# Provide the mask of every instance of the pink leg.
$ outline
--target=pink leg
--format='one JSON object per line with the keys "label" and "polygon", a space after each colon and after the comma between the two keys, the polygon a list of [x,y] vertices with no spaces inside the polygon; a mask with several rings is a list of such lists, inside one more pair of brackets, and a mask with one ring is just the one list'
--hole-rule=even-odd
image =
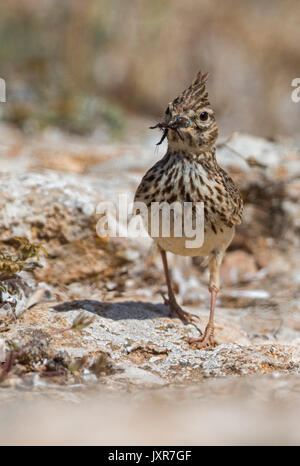
{"label": "pink leg", "polygon": [[217,295],[218,291],[213,285],[211,288],[210,286],[211,299],[210,310],[209,321],[205,329],[204,334],[200,338],[190,339],[189,338],[189,342],[191,345],[195,345],[198,349],[203,348],[211,346],[215,346],[214,335],[214,316],[216,300]]}
{"label": "pink leg", "polygon": [[198,348],[203,348],[211,346],[215,346],[214,333],[214,318],[216,302],[217,294],[219,290],[220,286],[219,275],[220,266],[224,254],[216,251],[212,253],[209,264],[210,276],[210,281],[209,290],[211,295],[209,320],[203,335],[199,338],[195,339],[189,339],[189,343],[196,346]]}
{"label": "pink leg", "polygon": [[168,291],[168,300],[163,295],[164,304],[169,307],[170,311],[170,316],[177,314],[180,319],[184,322],[193,323],[199,321],[198,317],[183,310],[179,305],[176,300],[172,287],[168,266],[167,260],[166,251],[161,248],[159,248],[161,255],[165,274]]}

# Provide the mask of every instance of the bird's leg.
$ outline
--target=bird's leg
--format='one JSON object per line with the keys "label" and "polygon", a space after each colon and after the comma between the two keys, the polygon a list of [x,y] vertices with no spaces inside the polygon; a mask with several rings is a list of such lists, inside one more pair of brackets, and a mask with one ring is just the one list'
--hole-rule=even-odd
{"label": "bird's leg", "polygon": [[185,311],[180,307],[176,300],[172,287],[168,266],[166,251],[159,247],[162,259],[166,280],[168,291],[168,300],[163,294],[162,296],[164,300],[164,304],[169,307],[170,311],[170,316],[177,314],[180,319],[184,322],[191,323],[198,321],[198,317]]}
{"label": "bird's leg", "polygon": [[214,333],[214,317],[215,309],[217,294],[220,288],[220,283],[219,272],[223,256],[224,255],[218,252],[213,252],[209,263],[210,277],[209,290],[211,295],[209,320],[202,337],[194,339],[189,339],[189,343],[196,346],[198,348],[204,348],[210,346],[215,346]]}

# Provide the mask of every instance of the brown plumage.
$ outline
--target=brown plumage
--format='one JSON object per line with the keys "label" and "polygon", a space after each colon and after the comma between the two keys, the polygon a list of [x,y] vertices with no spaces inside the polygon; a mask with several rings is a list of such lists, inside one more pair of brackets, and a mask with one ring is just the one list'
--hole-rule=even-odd
{"label": "brown plumage", "polygon": [[171,217],[172,227],[169,236],[163,236],[160,228],[158,236],[152,236],[160,248],[168,287],[168,299],[164,301],[169,305],[171,313],[177,313],[183,321],[195,321],[195,317],[181,309],[176,300],[172,288],[167,265],[166,251],[185,256],[209,256],[211,304],[209,322],[202,337],[191,342],[199,347],[203,347],[214,344],[214,313],[216,297],[219,290],[219,270],[224,254],[234,235],[234,227],[241,222],[243,204],[239,191],[230,177],[218,164],[216,158],[216,143],[218,132],[214,112],[209,102],[206,87],[207,75],[199,72],[191,85],[178,97],[168,105],[164,121],[155,126],[163,130],[163,136],[159,143],[167,136],[168,142],[168,148],[165,156],[152,167],[144,176],[136,192],[135,202],[144,202],[148,208],[148,231],[151,236],[151,228],[150,207],[153,202],[166,202],[170,204],[177,202],[181,205],[185,202],[192,202],[192,215],[191,220],[194,225],[197,203],[204,202],[204,240],[201,247],[192,248],[186,246],[187,236],[174,237],[174,213]]}

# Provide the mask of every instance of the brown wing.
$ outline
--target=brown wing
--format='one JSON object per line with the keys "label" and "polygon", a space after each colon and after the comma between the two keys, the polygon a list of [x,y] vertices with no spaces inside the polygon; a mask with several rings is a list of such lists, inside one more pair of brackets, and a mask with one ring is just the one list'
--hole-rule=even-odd
{"label": "brown wing", "polygon": [[243,201],[239,190],[231,178],[226,172],[226,171],[220,168],[220,174],[223,180],[223,184],[226,190],[228,197],[228,208],[225,214],[226,221],[229,226],[240,224],[242,220],[243,206]]}

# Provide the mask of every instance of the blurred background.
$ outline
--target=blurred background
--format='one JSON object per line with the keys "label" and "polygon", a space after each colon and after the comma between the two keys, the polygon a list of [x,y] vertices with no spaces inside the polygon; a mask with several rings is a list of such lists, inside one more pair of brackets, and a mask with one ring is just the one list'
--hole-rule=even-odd
{"label": "blurred background", "polygon": [[270,138],[281,136],[298,138],[300,105],[291,101],[292,79],[300,76],[300,30],[299,26],[300,4],[298,0],[253,0],[249,2],[234,0],[223,2],[212,0],[102,0],[9,0],[0,4],[0,37],[1,77],[7,81],[7,104],[0,106],[1,118],[17,125],[28,132],[54,126],[81,134],[92,132],[101,125],[114,136],[121,137],[127,122],[133,116],[159,118],[168,102],[187,86],[199,69],[210,72],[209,86],[210,99],[216,110],[221,133],[228,134],[234,131],[241,131]]}

